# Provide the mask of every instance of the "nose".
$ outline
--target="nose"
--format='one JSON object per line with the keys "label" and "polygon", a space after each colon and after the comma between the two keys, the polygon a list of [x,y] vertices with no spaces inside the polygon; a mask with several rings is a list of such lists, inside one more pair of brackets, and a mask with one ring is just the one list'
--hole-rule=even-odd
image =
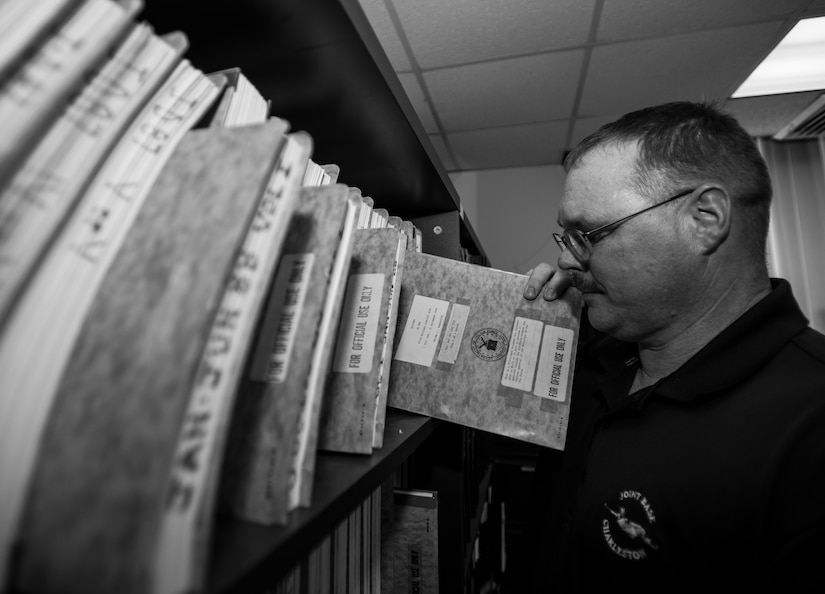
{"label": "nose", "polygon": [[583,271],[584,267],[580,261],[574,256],[570,249],[566,249],[560,252],[557,262],[558,268],[562,270],[578,270]]}

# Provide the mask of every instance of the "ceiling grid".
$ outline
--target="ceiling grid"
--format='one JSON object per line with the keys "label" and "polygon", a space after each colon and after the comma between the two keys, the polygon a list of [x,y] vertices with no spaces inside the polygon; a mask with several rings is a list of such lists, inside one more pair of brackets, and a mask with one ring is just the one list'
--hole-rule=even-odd
{"label": "ceiling grid", "polygon": [[725,104],[755,135],[772,134],[823,93],[817,92],[729,100],[730,95],[800,17],[825,15],[825,0],[559,0],[358,0],[361,5],[448,172],[557,164],[569,148],[600,125],[630,110],[665,101],[709,99]]}

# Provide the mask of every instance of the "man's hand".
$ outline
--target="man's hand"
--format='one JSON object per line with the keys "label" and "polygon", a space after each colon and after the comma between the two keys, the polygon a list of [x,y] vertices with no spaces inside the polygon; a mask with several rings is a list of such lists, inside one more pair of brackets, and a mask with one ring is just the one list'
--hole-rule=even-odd
{"label": "man's hand", "polygon": [[564,270],[559,270],[547,263],[541,263],[528,273],[529,277],[527,284],[524,291],[524,297],[529,300],[534,300],[541,293],[544,299],[548,301],[554,300],[562,296],[567,289],[572,285],[572,278]]}

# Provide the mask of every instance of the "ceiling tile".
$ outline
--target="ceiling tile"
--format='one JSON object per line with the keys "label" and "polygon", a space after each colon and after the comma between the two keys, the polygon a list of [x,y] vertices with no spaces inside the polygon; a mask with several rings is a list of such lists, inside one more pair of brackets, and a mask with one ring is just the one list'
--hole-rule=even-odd
{"label": "ceiling tile", "polygon": [[521,55],[580,45],[586,42],[591,25],[595,0],[520,0],[516,2],[503,2],[499,0],[393,0],[392,5],[397,14],[418,65],[423,69],[427,69]]}
{"label": "ceiling tile", "polygon": [[653,36],[657,37],[689,32],[710,30],[724,27],[763,22],[767,20],[779,20],[790,16],[807,4],[810,0],[726,0],[722,2],[717,0],[618,0],[605,0],[597,33],[597,41],[614,41]]}
{"label": "ceiling tile", "polygon": [[746,77],[770,48],[781,26],[781,21],[675,36],[669,38],[620,43],[597,47],[593,51],[578,113],[584,116],[595,116],[618,112],[622,113],[662,102],[678,100],[726,99]]}
{"label": "ceiling tile", "polygon": [[[627,111],[670,100],[726,99],[790,27],[789,16],[814,16],[825,12],[825,0],[535,0],[358,0],[371,22],[423,126],[448,170],[516,167],[557,161],[565,150],[591,132]],[[781,101],[758,98],[753,103],[728,102],[729,108],[751,133],[769,133],[804,101],[801,94]],[[600,7],[597,43],[589,38],[596,6]],[[452,153],[437,132],[447,132]],[[582,83],[581,66],[587,66],[586,80]],[[561,121],[576,116],[567,126]]]}
{"label": "ceiling tile", "polygon": [[396,28],[388,12],[385,0],[358,0],[360,5],[378,38],[387,56],[395,71],[409,71],[413,69],[406,51],[401,41]]}
{"label": "ceiling tile", "polygon": [[457,168],[463,170],[475,170],[521,166],[530,166],[560,163],[563,154],[567,127],[567,122],[551,122],[545,123],[455,133],[446,135],[455,156]]}
{"label": "ceiling tile", "polygon": [[424,128],[427,133],[438,133],[439,129],[429,103],[419,82],[417,76],[411,73],[400,73],[398,77],[420,120]]}
{"label": "ceiling tile", "polygon": [[596,131],[603,125],[613,122],[623,114],[621,113],[610,114],[610,115],[595,117],[576,118],[573,123],[573,129],[568,149],[572,148],[587,136]]}
{"label": "ceiling tile", "polygon": [[753,136],[771,136],[777,133],[822,94],[822,91],[811,91],[807,92],[741,98],[729,100],[725,105],[724,109],[739,120],[743,127]]}
{"label": "ceiling tile", "polygon": [[423,73],[424,80],[442,125],[447,132],[481,128],[487,128],[569,117],[572,111],[584,53],[581,49],[483,63],[433,71]]}

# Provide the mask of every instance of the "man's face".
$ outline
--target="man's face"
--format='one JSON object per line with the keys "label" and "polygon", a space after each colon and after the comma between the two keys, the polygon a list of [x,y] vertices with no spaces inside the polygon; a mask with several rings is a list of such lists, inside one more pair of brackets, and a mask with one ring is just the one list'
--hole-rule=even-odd
{"label": "man's face", "polygon": [[[619,226],[594,244],[591,258],[585,265],[576,260],[568,249],[562,252],[557,264],[571,274],[587,305],[590,322],[596,329],[610,334],[621,340],[646,343],[652,345],[668,340],[679,326],[679,321],[690,306],[696,289],[689,280],[696,275],[695,265],[679,223],[680,208],[684,206],[680,201],[643,214]],[[559,224],[566,229],[579,229],[585,232],[628,215],[651,205],[650,199],[642,196],[631,181],[637,150],[635,144],[622,144],[598,148],[586,155],[576,168],[568,173],[559,214]]]}

